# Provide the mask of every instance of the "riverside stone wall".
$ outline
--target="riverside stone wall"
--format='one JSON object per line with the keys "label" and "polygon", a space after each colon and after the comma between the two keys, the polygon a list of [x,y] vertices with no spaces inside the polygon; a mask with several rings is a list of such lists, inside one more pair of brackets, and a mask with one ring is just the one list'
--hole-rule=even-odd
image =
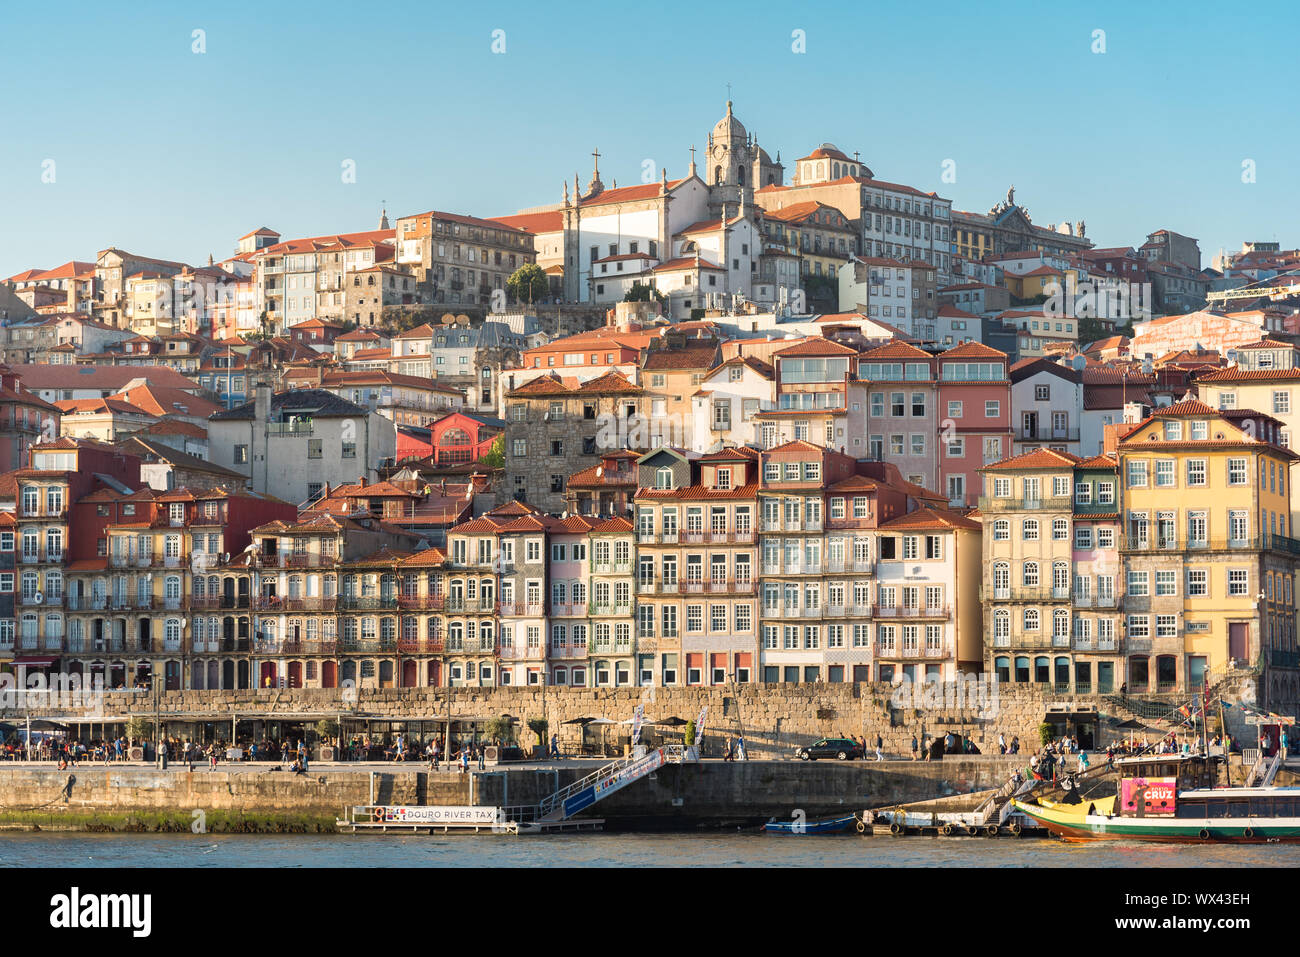
{"label": "riverside stone wall", "polygon": [[[505,714],[517,717],[521,740],[533,742],[527,720],[544,716],[564,747],[574,747],[584,736],[580,725],[564,723],[580,717],[626,721],[643,701],[647,718],[695,720],[705,704],[709,748],[716,748],[723,735],[744,733],[752,756],[785,756],[796,746],[823,736],[863,736],[871,746],[880,734],[887,754],[909,754],[913,734],[919,738],[951,731],[967,734],[985,754],[996,753],[998,735],[1018,735],[1026,749],[1037,745],[1039,724],[1046,718],[1066,728],[1064,715],[1092,712],[1121,719],[1131,716],[1099,696],[1056,694],[1033,687],[986,686],[983,699],[968,686],[966,701],[910,698],[900,702],[895,689],[884,684],[725,685],[708,688],[548,689],[537,688],[453,689],[438,689],[320,689],[164,692],[155,699],[146,693],[107,692],[88,707],[50,707],[0,712],[0,720],[19,724],[28,713],[34,717],[96,716],[111,721],[137,714],[152,719],[156,711],[164,723],[229,721],[232,716],[314,722],[320,717],[439,721],[450,711],[453,721],[481,721]],[[616,743],[630,733],[629,725],[590,726],[586,739]],[[668,742],[680,741],[682,728],[658,732]]]}

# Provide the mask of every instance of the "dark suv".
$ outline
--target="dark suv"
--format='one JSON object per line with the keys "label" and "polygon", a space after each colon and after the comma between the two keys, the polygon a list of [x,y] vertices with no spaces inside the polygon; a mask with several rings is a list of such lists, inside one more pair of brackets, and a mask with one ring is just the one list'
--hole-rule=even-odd
{"label": "dark suv", "polygon": [[851,739],[843,738],[825,738],[817,741],[813,744],[795,748],[796,754],[801,760],[814,760],[820,758],[835,758],[841,760],[860,759],[864,757],[863,749],[860,744]]}

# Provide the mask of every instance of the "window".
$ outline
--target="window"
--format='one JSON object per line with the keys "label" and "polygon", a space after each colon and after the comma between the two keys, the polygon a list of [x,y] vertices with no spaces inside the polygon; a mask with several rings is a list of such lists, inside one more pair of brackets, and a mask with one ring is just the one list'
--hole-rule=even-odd
{"label": "window", "polygon": [[963,402],[959,400],[955,400],[947,402],[947,417],[956,419],[961,418],[963,413]]}
{"label": "window", "polygon": [[1037,541],[1039,538],[1039,522],[1035,519],[1025,519],[1022,524],[1022,539],[1025,541]]}
{"label": "window", "polygon": [[1050,401],[1050,385],[1035,385],[1035,401]]}
{"label": "window", "polygon": [[1207,461],[1203,459],[1187,460],[1187,484],[1189,487],[1198,486],[1205,486],[1207,483]]}
{"label": "window", "polygon": [[1075,531],[1075,548],[1081,550],[1091,550],[1093,541],[1092,530],[1090,527],[1077,527]]}
{"label": "window", "polygon": [[1177,584],[1176,580],[1177,574],[1175,570],[1157,570],[1155,574],[1155,594],[1158,596],[1171,596],[1177,594]]}
{"label": "window", "polygon": [[248,464],[248,446],[245,444],[238,444],[234,446],[233,457],[234,464]]}
{"label": "window", "polygon": [[1009,520],[1001,519],[994,522],[993,531],[993,538],[997,541],[1004,541],[1010,539],[1009,530],[1010,525]]}
{"label": "window", "polygon": [[1246,463],[1246,459],[1228,459],[1228,485],[1244,485],[1248,484]]}
{"label": "window", "polygon": [[322,459],[322,439],[308,439],[308,459]]}
{"label": "window", "polygon": [[1149,572],[1145,571],[1129,571],[1127,578],[1128,583],[1127,588],[1127,595],[1135,597],[1145,597],[1149,595]]}
{"label": "window", "polygon": [[1290,413],[1289,390],[1273,390],[1272,397],[1273,413],[1278,414]]}
{"label": "window", "polygon": [[1052,529],[1052,540],[1068,540],[1069,536],[1069,522],[1065,519],[1054,519]]}
{"label": "window", "polygon": [[1076,504],[1091,504],[1091,484],[1086,482],[1080,482],[1075,484],[1075,500]]}
{"label": "window", "polygon": [[1208,596],[1208,571],[1201,569],[1190,569],[1187,573],[1187,597],[1203,597]]}
{"label": "window", "polygon": [[356,443],[352,442],[341,442],[341,457],[345,459],[356,459]]}
{"label": "window", "polygon": [[1130,460],[1127,464],[1127,475],[1128,487],[1133,488],[1143,488],[1147,486],[1148,474],[1148,463],[1143,460]]}
{"label": "window", "polygon": [[1098,504],[1114,504],[1115,498],[1115,483],[1106,481],[1097,483],[1098,495]]}
{"label": "window", "polygon": [[1248,570],[1244,569],[1228,569],[1228,594],[1235,596],[1245,595],[1248,594]]}
{"label": "window", "polygon": [[1175,487],[1175,462],[1172,460],[1156,460],[1155,483],[1156,487]]}
{"label": "window", "polygon": [[985,414],[986,418],[995,419],[1000,417],[1000,400],[986,400]]}

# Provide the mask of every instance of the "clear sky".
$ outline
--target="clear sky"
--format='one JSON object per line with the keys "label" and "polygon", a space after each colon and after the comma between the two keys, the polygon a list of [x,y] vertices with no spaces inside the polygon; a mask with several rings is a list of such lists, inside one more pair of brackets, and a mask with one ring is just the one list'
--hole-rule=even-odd
{"label": "clear sky", "polygon": [[[1300,245],[1294,226],[1300,212],[1300,130],[1291,101],[1298,69],[1293,47],[1300,5],[1157,2],[1089,3],[695,3],[231,2],[188,9],[181,3],[5,4],[0,13],[0,276],[94,256],[112,244],[143,255],[200,263],[232,254],[237,237],[265,224],[290,237],[375,228],[382,203],[392,216],[436,209],[490,217],[561,199],[561,182],[591,178],[591,149],[599,147],[605,185],[640,183],[645,159],[677,178],[722,113],[730,82],[736,114],[767,150],[788,163],[826,141],[861,156],[878,178],[940,192],[958,208],[984,212],[1015,185],[1017,199],[1040,225],[1083,219],[1097,245],[1137,245],[1162,226],[1199,238],[1205,259],[1248,238]],[[1254,160],[1256,182],[1242,183],[1242,163]],[[944,160],[955,160],[956,181],[941,180]],[[355,162],[355,183],[341,181],[346,160]],[[1104,30],[1105,53],[1093,53],[1095,30]],[[206,52],[194,53],[194,30],[203,30]],[[504,31],[505,53],[492,52],[496,30]],[[806,53],[793,52],[795,30],[802,30]]]}

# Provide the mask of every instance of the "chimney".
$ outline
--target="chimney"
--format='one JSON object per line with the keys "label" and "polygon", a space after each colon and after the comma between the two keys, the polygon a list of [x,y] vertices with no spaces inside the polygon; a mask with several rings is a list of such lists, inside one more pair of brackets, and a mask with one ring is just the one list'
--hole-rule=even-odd
{"label": "chimney", "polygon": [[269,384],[265,382],[259,382],[255,389],[255,420],[261,422],[267,422],[271,409],[271,389]]}
{"label": "chimney", "polygon": [[363,490],[366,486],[366,479],[363,474],[363,476],[358,477],[357,484]]}

